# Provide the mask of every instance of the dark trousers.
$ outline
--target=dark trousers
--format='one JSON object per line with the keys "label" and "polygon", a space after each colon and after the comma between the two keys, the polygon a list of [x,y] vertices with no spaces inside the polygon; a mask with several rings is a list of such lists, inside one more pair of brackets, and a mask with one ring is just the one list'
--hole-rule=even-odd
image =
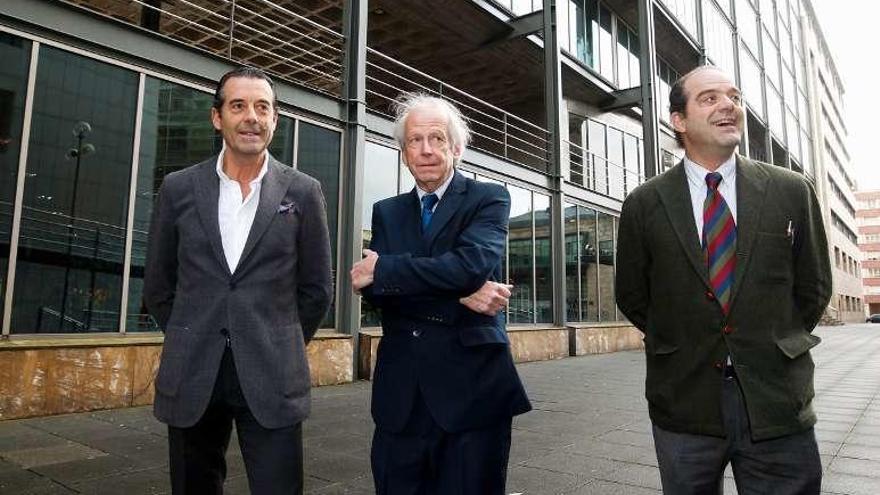
{"label": "dark trousers", "polygon": [[277,429],[266,429],[259,424],[251,413],[241,390],[231,350],[227,348],[222,360],[209,405],[201,419],[191,428],[168,427],[172,491],[174,495],[209,494],[222,494],[226,471],[225,455],[231,435],[232,423],[234,419],[251,493],[255,495],[274,494],[303,494],[303,461],[301,424]]}
{"label": "dark trousers", "polygon": [[742,392],[735,376],[723,377],[722,402],[726,438],[672,432],[653,426],[655,444],[664,494],[714,495],[723,493],[723,473],[729,461],[732,465],[737,490],[740,495],[772,494],[777,495],[811,495],[820,493],[822,470],[814,429],[774,439],[757,442],[751,441],[748,417]]}
{"label": "dark trousers", "polygon": [[404,432],[396,433],[385,431],[377,426],[374,433],[371,456],[372,468],[377,495],[504,495],[511,438],[511,418],[507,418],[487,428],[453,433],[444,432],[433,420],[420,396]]}

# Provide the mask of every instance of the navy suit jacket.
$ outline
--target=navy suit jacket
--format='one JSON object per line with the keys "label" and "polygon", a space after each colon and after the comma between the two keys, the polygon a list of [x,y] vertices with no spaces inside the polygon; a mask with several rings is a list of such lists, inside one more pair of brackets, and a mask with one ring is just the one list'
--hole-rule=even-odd
{"label": "navy suit jacket", "polygon": [[448,433],[483,427],[528,411],[531,407],[513,363],[503,313],[492,317],[472,312],[457,300],[478,290],[486,281],[500,279],[510,205],[509,193],[499,185],[477,182],[456,173],[436,208],[429,228],[422,234],[420,204],[415,190],[377,203],[373,208],[371,249],[379,253],[373,284],[362,291],[365,298],[381,310],[383,334],[379,347],[373,385],[372,413],[378,427],[399,433],[406,425],[419,390],[435,422]]}

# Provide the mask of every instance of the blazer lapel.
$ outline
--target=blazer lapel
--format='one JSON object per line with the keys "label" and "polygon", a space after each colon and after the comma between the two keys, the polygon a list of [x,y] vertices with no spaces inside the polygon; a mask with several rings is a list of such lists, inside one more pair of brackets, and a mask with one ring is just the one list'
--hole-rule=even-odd
{"label": "blazer lapel", "polygon": [[693,211],[687,179],[683,162],[679,162],[675,167],[666,173],[666,177],[658,182],[657,188],[668,215],[670,221],[681,245],[694,269],[703,281],[707,288],[711,288],[708,276],[708,269],[706,259],[702,251],[694,218]]}
{"label": "blazer lapel", "polygon": [[195,174],[196,180],[196,203],[203,228],[206,233],[218,261],[227,275],[231,275],[224,253],[219,228],[218,212],[219,190],[219,178],[216,171],[217,156],[199,165],[199,173]]}
{"label": "blazer lapel", "polygon": [[423,245],[423,235],[421,229],[421,205],[415,187],[396,204],[397,209],[395,219],[399,219],[399,226],[398,231],[403,240],[403,244],[418,257],[427,254]]}
{"label": "blazer lapel", "polygon": [[278,162],[270,154],[267,172],[261,183],[260,197],[257,210],[236,270],[238,274],[238,268],[243,266],[249,255],[278,213],[278,209],[292,179],[292,170]]}
{"label": "blazer lapel", "polygon": [[460,196],[465,193],[467,189],[466,178],[454,170],[454,175],[450,184],[436,208],[432,217],[428,230],[424,233],[425,245],[429,247],[437,236],[451,219],[462,203]]}
{"label": "blazer lapel", "polygon": [[742,285],[743,278],[751,256],[756,238],[756,229],[759,224],[767,194],[767,189],[768,176],[750,160],[737,155],[736,181],[737,209],[736,227],[737,227],[736,265],[730,303],[732,308],[739,289]]}

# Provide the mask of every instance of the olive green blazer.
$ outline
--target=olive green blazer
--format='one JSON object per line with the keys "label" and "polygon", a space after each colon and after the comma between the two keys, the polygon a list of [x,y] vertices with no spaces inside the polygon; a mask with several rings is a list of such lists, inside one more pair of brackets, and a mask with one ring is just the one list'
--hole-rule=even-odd
{"label": "olive green blazer", "polygon": [[635,189],[623,203],[618,236],[616,292],[618,307],[644,335],[647,368],[646,391],[651,419],[657,426],[672,431],[718,436],[724,435],[720,402],[722,364],[730,355],[745,396],[753,439],[759,440],[791,434],[811,427],[817,420],[812,408],[814,366],[809,350],[821,341],[811,334],[830,298],[832,280],[827,243],[821,212],[812,186],[804,176],[775,166],[737,156],[737,232],[736,265],[730,312],[726,317],[712,293],[707,268],[694,221],[684,165],[679,164]]}

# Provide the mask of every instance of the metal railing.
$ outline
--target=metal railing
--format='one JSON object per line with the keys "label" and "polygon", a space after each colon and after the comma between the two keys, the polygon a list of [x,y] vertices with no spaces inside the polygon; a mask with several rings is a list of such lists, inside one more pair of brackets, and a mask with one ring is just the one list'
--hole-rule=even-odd
{"label": "metal railing", "polygon": [[467,120],[471,129],[473,140],[471,144],[473,148],[544,172],[548,171],[548,155],[550,144],[549,131],[524,119],[505,111],[442,81],[368,47],[366,66],[367,107],[371,110],[387,116],[392,116],[394,100],[404,93],[424,93],[443,98],[457,106]]}
{"label": "metal railing", "polygon": [[613,162],[570,141],[563,140],[563,150],[567,149],[569,164],[569,182],[606,196],[621,200],[636,187],[645,181],[645,176],[638,171]]}
{"label": "metal railing", "polygon": [[158,33],[170,39],[240,63],[261,67],[281,79],[300,84],[337,97],[341,95],[341,79],[344,54],[344,35],[328,26],[341,27],[341,11],[333,3],[312,5],[296,1],[240,0],[61,0],[67,3],[106,15],[120,21]]}

